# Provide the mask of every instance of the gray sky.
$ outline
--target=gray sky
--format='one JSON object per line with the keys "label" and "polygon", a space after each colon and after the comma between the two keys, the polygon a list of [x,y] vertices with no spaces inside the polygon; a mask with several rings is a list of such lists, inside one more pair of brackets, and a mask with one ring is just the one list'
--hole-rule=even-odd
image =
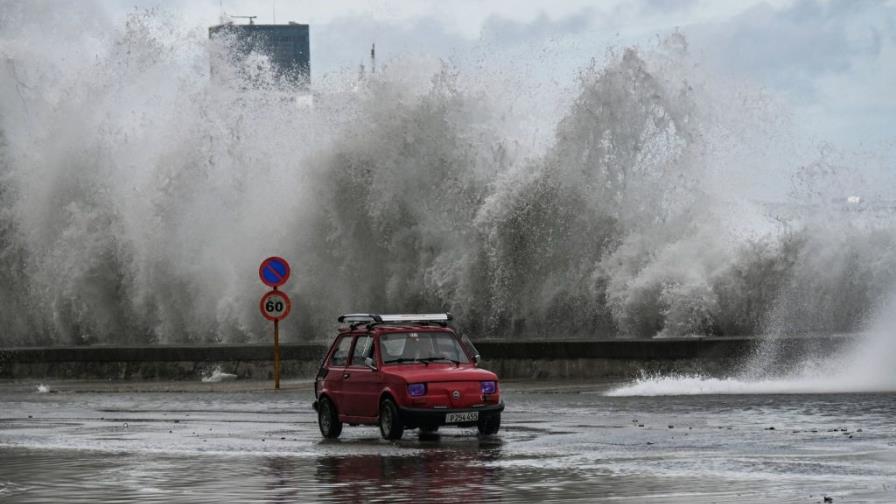
{"label": "gray sky", "polygon": [[793,115],[811,137],[845,147],[876,148],[882,144],[893,146],[896,131],[896,1],[865,1],[861,0],[809,1],[776,0],[763,2],[702,0],[581,1],[464,0],[456,1],[297,1],[199,0],[188,2],[157,0],[132,0],[107,3],[112,16],[120,16],[134,7],[158,6],[183,18],[186,23],[201,26],[217,23],[222,10],[231,15],[258,15],[258,23],[283,22],[292,20],[312,25],[312,72],[316,79],[338,69],[355,68],[364,61],[371,42],[376,42],[380,62],[407,55],[421,55],[462,62],[497,54],[506,59],[544,53],[543,58],[532,57],[544,75],[569,80],[594,57],[600,58],[610,46],[653,43],[660,36],[679,30],[688,38],[690,49],[708,72],[767,90],[790,107]]}

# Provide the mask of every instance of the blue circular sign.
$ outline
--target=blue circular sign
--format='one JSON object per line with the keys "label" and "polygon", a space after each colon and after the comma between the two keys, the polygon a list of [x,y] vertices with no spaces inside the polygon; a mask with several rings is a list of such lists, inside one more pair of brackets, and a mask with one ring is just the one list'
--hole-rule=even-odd
{"label": "blue circular sign", "polygon": [[274,256],[266,259],[262,262],[259,271],[259,277],[264,284],[271,287],[276,287],[284,284],[288,279],[290,275],[290,267],[287,261],[280,257]]}

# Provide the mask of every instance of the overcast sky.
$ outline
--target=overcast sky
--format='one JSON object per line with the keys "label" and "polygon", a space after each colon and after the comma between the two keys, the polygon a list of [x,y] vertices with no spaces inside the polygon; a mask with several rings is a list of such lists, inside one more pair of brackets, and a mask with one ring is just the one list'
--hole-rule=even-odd
{"label": "overcast sky", "polygon": [[690,0],[590,1],[572,0],[536,1],[513,0],[483,1],[297,1],[199,0],[184,2],[165,0],[132,0],[107,3],[111,15],[122,16],[131,8],[156,6],[181,16],[189,24],[203,26],[216,23],[223,11],[231,15],[257,15],[259,23],[296,21],[311,24],[312,72],[316,79],[338,69],[355,68],[365,61],[371,42],[376,42],[379,61],[410,54],[460,61],[489,52],[512,55],[545,52],[540,62],[551,73],[568,78],[594,57],[601,57],[609,46],[644,45],[678,29],[687,37],[693,54],[705,64],[708,71],[756,85],[780,97],[811,135],[834,144],[867,148],[894,144],[896,129],[896,1],[748,1]]}

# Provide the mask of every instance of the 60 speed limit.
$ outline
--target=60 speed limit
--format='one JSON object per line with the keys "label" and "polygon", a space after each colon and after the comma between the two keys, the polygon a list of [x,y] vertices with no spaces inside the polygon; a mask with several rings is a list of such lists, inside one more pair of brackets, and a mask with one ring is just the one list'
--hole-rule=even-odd
{"label": "60 speed limit", "polygon": [[289,313],[291,309],[291,302],[288,296],[282,291],[273,290],[264,294],[260,301],[260,310],[263,316],[268,320],[277,321],[284,319]]}

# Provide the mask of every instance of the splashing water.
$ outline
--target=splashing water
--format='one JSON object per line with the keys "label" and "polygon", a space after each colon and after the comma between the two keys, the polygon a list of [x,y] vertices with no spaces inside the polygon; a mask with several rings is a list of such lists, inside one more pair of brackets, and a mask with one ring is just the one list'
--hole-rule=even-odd
{"label": "splashing water", "polygon": [[204,383],[218,383],[224,381],[229,381],[237,379],[237,374],[227,373],[222,370],[220,366],[218,366],[210,373],[202,377],[201,381]]}
{"label": "splashing water", "polygon": [[[122,28],[81,7],[5,4],[0,9],[0,213],[0,345],[261,341],[267,328],[255,308],[263,289],[255,276],[258,260],[277,253],[293,261],[293,279],[287,287],[297,314],[283,325],[284,340],[324,340],[338,312],[451,310],[476,337],[554,338],[854,331],[896,281],[896,226],[887,211],[829,203],[843,192],[886,198],[892,180],[874,174],[874,159],[855,159],[829,148],[805,158],[769,98],[704,74],[677,33],[655,48],[614,50],[581,72],[573,96],[521,88],[527,80],[505,80],[483,69],[460,69],[427,61],[397,58],[375,76],[334,75],[315,85],[312,106],[295,104],[295,92],[273,78],[263,55],[247,59],[253,83],[238,82],[241,72],[210,78],[210,60],[227,57],[227,41],[207,41],[204,28],[183,28],[173,17],[155,12],[133,14]],[[535,111],[557,110],[558,120],[539,115]],[[754,203],[756,199],[784,202],[778,206]]]}
{"label": "splashing water", "polygon": [[817,393],[896,392],[896,369],[893,365],[893,357],[896,353],[896,295],[880,309],[869,331],[845,354],[804,360],[795,370],[780,375],[771,368],[768,349],[758,352],[756,357],[746,367],[747,371],[735,377],[721,378],[699,375],[642,376],[633,383],[610,390],[606,395],[615,397],[628,396],[698,395],[711,394],[784,394]]}

